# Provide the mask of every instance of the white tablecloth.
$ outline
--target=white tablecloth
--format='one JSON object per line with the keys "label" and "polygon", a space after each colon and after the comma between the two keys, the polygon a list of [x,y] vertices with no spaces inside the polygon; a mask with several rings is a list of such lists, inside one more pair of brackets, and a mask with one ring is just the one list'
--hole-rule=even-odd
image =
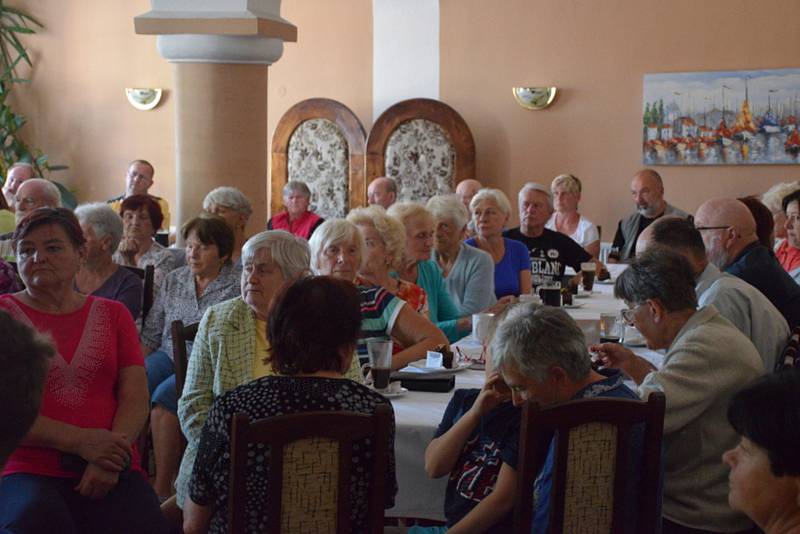
{"label": "white tablecloth", "polygon": [[[395,500],[395,507],[387,511],[387,517],[413,517],[444,520],[443,512],[444,496],[447,477],[436,480],[429,479],[424,471],[424,452],[441,420],[452,393],[407,392],[404,396],[392,399],[396,422],[395,455],[399,490]],[[587,338],[587,343],[597,342],[599,338],[597,324],[601,313],[620,311],[625,304],[613,298],[613,285],[596,284],[593,293],[586,298],[574,299],[581,307],[566,310],[579,323]],[[464,370],[456,374],[456,388],[480,388],[484,381],[484,371]],[[663,355],[642,347],[631,349],[660,368]],[[613,280],[626,266],[610,265]],[[473,347],[476,342],[466,338],[455,345]]]}

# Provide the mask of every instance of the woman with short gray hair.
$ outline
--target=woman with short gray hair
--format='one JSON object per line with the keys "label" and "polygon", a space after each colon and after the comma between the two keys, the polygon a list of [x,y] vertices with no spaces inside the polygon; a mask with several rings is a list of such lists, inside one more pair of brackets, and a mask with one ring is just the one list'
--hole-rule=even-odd
{"label": "woman with short gray hair", "polygon": [[[405,348],[392,356],[392,369],[399,369],[414,361],[424,358],[428,350],[434,350],[436,346],[447,343],[447,338],[433,323],[414,311],[410,306],[383,287],[370,285],[358,285],[362,304],[362,331],[358,348],[359,356],[367,357],[366,339],[373,337],[390,337],[397,340]],[[357,280],[358,272],[362,263],[363,238],[356,225],[344,219],[331,219],[324,222],[310,240],[312,270],[316,275],[331,276],[353,282]]]}
{"label": "woman with short gray hair", "polygon": [[467,224],[469,220],[469,213],[461,201],[454,195],[437,195],[428,200],[427,207],[434,219],[435,228],[433,249],[431,258],[439,265],[448,293],[464,317],[482,311],[496,302],[494,290],[494,263],[488,253],[475,247],[468,246],[464,241],[467,231]]}
{"label": "woman with short gray hair", "polygon": [[141,314],[143,298],[143,284],[139,276],[114,262],[112,257],[119,245],[123,232],[122,218],[105,202],[79,205],[74,212],[78,219],[86,241],[84,257],[75,280],[75,287],[79,292],[118,301],[128,309],[135,321]]}
{"label": "woman with short gray hair", "polygon": [[233,231],[235,240],[231,260],[237,268],[241,268],[241,250],[245,240],[245,229],[252,212],[252,208],[249,200],[239,189],[228,186],[223,186],[214,189],[207,194],[203,202],[204,211],[221,217]]}
{"label": "woman with short gray hair", "polygon": [[[209,307],[201,320],[189,361],[183,393],[178,402],[178,415],[182,431],[187,440],[187,447],[182,460],[176,484],[178,506],[183,507],[202,429],[214,399],[231,389],[257,378],[274,374],[269,359],[269,348],[266,338],[266,327],[272,303],[284,285],[309,274],[309,247],[306,241],[285,231],[277,230],[260,232],[249,239],[242,248],[241,296]],[[357,365],[347,373],[347,378],[360,380],[360,371]]]}
{"label": "woman with short gray hair", "polygon": [[501,191],[497,189],[483,188],[472,199],[470,205],[474,225],[477,233],[475,237],[467,240],[466,244],[484,251],[491,256],[494,266],[494,292],[498,299],[510,295],[516,297],[522,294],[530,294],[532,290],[531,262],[527,246],[520,242],[503,236],[503,229],[510,219],[511,209],[507,196]]}
{"label": "woman with short gray hair", "polygon": [[282,193],[285,210],[269,219],[267,226],[268,230],[285,230],[299,237],[309,239],[314,232],[322,223],[324,219],[309,210],[311,198],[311,192],[307,185],[300,181],[288,181],[284,187]]}
{"label": "woman with short gray hair", "polygon": [[554,205],[554,212],[545,226],[548,229],[567,235],[584,248],[592,257],[597,258],[600,250],[600,237],[598,228],[595,224],[584,217],[578,211],[578,204],[581,199],[582,185],[578,178],[570,174],[562,174],[553,179],[551,189]]}

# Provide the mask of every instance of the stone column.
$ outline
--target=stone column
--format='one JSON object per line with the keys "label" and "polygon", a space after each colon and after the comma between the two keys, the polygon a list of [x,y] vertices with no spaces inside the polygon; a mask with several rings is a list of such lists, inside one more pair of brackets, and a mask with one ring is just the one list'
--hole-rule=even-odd
{"label": "stone column", "polygon": [[173,221],[178,229],[187,220],[201,211],[203,198],[213,188],[223,185],[238,187],[250,199],[253,209],[248,231],[252,233],[265,228],[267,212],[268,170],[267,92],[268,66],[280,58],[284,41],[296,41],[296,28],[279,17],[280,0],[152,0],[153,10],[135,18],[136,34],[158,34],[157,46],[160,54],[174,65],[174,96],[176,104],[176,154],[177,204]]}

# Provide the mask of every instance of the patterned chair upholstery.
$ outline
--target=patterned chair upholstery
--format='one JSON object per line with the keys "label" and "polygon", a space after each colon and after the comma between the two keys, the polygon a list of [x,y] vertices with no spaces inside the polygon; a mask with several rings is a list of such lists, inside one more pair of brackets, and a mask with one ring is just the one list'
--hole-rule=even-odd
{"label": "patterned chair upholstery", "polygon": [[[571,401],[542,409],[535,403],[526,403],[523,409],[517,470],[518,474],[514,513],[514,533],[530,533],[532,524],[534,500],[534,483],[552,448],[553,464],[547,534],[579,532],[585,534],[629,534],[658,531],[660,512],[661,450],[665,401],[664,393],[652,393],[647,402],[626,399],[595,397]],[[631,515],[630,499],[636,500],[635,516]],[[631,474],[638,474],[638,479],[631,479]]]}
{"label": "patterned chair upholstery", "polygon": [[282,189],[288,180],[298,180],[307,184],[312,193],[311,204],[314,211],[324,218],[344,217],[351,208],[364,204],[366,196],[366,185],[364,179],[364,153],[366,136],[362,125],[353,112],[341,103],[330,99],[316,98],[303,101],[295,105],[286,112],[277,125],[273,138],[271,168],[271,215],[278,213],[282,207]]}
{"label": "patterned chair upholstery", "polygon": [[305,182],[312,192],[311,205],[315,212],[325,218],[342,217],[346,215],[349,204],[348,179],[348,146],[346,140],[335,123],[323,118],[307,120],[299,125],[290,138],[288,150],[288,179]]}
{"label": "patterned chair upholstery", "polygon": [[398,183],[400,200],[425,202],[433,195],[452,193],[458,182],[475,177],[475,147],[471,132],[463,119],[453,108],[439,101],[428,99],[411,99],[395,104],[384,112],[376,121],[367,139],[367,182],[379,176],[389,176]]}
{"label": "patterned chair upholstery", "polygon": [[398,184],[399,192],[398,199],[402,201],[426,200],[434,195],[452,193],[456,154],[455,149],[448,135],[439,124],[425,119],[414,119],[400,125],[390,136],[385,151],[385,175],[394,179]]}

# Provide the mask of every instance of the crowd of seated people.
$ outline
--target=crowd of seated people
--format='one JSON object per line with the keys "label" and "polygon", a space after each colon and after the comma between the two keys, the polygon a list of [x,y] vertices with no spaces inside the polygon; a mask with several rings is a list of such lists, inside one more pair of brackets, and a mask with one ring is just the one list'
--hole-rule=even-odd
{"label": "crowd of seated people", "polygon": [[[248,237],[247,229],[253,210],[245,194],[233,187],[214,188],[180,230],[182,250],[158,244],[156,233],[169,228],[167,201],[150,195],[154,167],[142,159],[130,163],[123,197],[62,209],[58,189],[23,165],[11,167],[4,191],[15,226],[0,239],[0,315],[23,336],[32,329],[48,334],[54,345],[38,412],[29,429],[19,430],[0,480],[0,528],[15,532],[162,532],[179,527],[165,506],[183,514],[184,532],[225,532],[226,516],[231,414],[244,411],[255,418],[307,410],[347,410],[368,413],[387,400],[365,386],[359,359],[367,357],[367,338],[393,339],[392,369],[397,370],[470,333],[472,313],[496,313],[482,390],[456,390],[424,458],[430,477],[449,476],[445,513],[448,530],[506,532],[510,527],[519,434],[519,405],[529,399],[547,405],[593,395],[644,398],[653,390],[666,393],[663,511],[663,533],[751,532],[753,522],[770,534],[797,528],[798,472],[770,428],[754,424],[756,410],[798,409],[797,405],[765,400],[768,391],[789,403],[797,373],[777,370],[792,328],[800,325],[799,246],[800,191],[792,184],[775,210],[753,198],[707,200],[692,217],[665,202],[663,180],[649,168],[636,173],[630,186],[636,211],[619,221],[610,260],[629,263],[615,283],[615,296],[627,303],[623,318],[640,331],[650,348],[667,352],[659,370],[620,344],[604,343],[590,347],[606,368],[593,371],[583,333],[566,312],[514,301],[600,257],[599,229],[577,210],[583,185],[572,175],[558,175],[549,187],[529,181],[517,192],[520,227],[508,228],[513,213],[506,193],[471,182],[460,184],[456,195],[437,195],[424,204],[398,201],[397,182],[383,176],[371,184],[370,207],[353,209],[345,219],[323,219],[312,211],[310,189],[303,182],[289,182],[283,192],[285,210],[270,219],[267,230]],[[199,324],[182,393],[176,389],[171,328],[173,320]],[[533,532],[547,528],[547,475],[537,479]],[[143,284],[134,271],[151,265],[155,273],[154,304],[142,322]],[[136,441],[146,422],[153,446],[154,476],[141,463]],[[462,486],[479,480],[458,475],[471,468],[493,490],[476,499]],[[759,506],[750,486],[769,488],[773,507]],[[254,474],[248,485],[265,493],[265,480]],[[501,461],[482,467],[488,446]],[[48,355],[47,346],[36,339],[27,342]],[[396,487],[393,460],[389,467],[390,489]],[[635,391],[622,384],[623,376],[635,382]],[[296,406],[297,395],[308,395],[308,402]],[[267,513],[249,502],[253,515]]]}

